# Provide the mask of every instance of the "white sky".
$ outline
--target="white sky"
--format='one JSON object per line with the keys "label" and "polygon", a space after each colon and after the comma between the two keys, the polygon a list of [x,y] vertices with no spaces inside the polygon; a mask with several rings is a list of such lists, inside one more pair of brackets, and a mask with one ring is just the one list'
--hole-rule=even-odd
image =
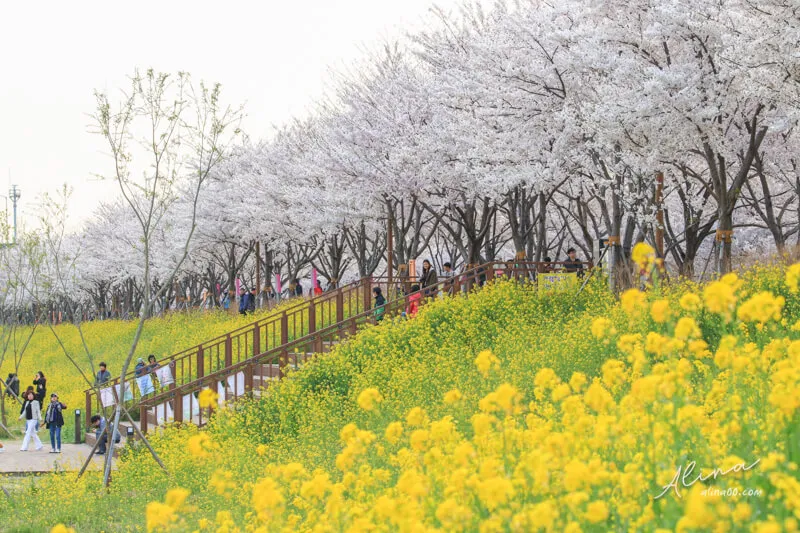
{"label": "white sky", "polygon": [[[166,72],[189,71],[195,80],[221,82],[225,102],[245,105],[244,131],[254,139],[267,135],[271,125],[284,123],[293,116],[304,114],[322,93],[330,69],[345,67],[382,41],[420,25],[434,0],[342,0],[248,1],[168,0],[45,2],[0,0],[0,194],[6,195],[11,182],[22,188],[21,209],[24,220],[33,221],[37,196],[68,183],[75,191],[70,206],[74,225],[87,218],[101,199],[117,195],[111,183],[100,183],[93,175],[110,169],[102,139],[86,132],[94,106],[93,89],[108,90],[112,98],[135,68],[151,68]],[[456,6],[457,0],[439,0],[434,3],[446,7]],[[0,211],[5,207],[5,199],[0,197]]]}

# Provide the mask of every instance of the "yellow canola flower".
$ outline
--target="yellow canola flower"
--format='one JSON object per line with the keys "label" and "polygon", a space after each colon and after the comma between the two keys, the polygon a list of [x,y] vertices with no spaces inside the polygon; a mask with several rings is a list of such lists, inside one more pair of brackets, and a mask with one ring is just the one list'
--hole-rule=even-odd
{"label": "yellow canola flower", "polygon": [[218,394],[214,391],[210,389],[204,389],[199,393],[198,398],[198,403],[201,408],[212,408],[216,406],[219,398]]}
{"label": "yellow canola flower", "polygon": [[710,283],[706,286],[703,292],[703,296],[706,308],[712,313],[721,315],[728,320],[730,319],[736,304],[737,300],[734,287],[730,284],[722,281],[718,281]]}
{"label": "yellow canola flower", "polygon": [[581,372],[574,372],[571,377],[569,384],[573,392],[577,393],[581,392],[581,391],[588,381],[588,380],[585,374]]}
{"label": "yellow canola flower", "polygon": [[52,528],[51,527],[50,533],[75,533],[75,529],[66,527],[64,524],[57,524],[57,525]]}
{"label": "yellow canola flower", "polygon": [[428,421],[428,417],[423,409],[419,407],[414,407],[407,413],[406,421],[409,426],[416,427],[420,427],[426,425]]}
{"label": "yellow canola flower", "polygon": [[411,433],[409,441],[412,449],[416,451],[421,452],[426,450],[430,434],[427,430],[420,429],[416,429]]}
{"label": "yellow canola flower", "polygon": [[169,506],[160,502],[151,502],[146,505],[145,512],[145,516],[146,528],[148,533],[168,528],[173,521],[177,518],[173,509]]}
{"label": "yellow canola flower", "polygon": [[207,458],[210,454],[209,450],[213,449],[213,444],[211,438],[207,433],[203,432],[189,438],[187,442],[187,448],[192,456],[200,458]]}
{"label": "yellow canola flower", "polygon": [[503,383],[494,391],[486,395],[479,403],[479,407],[482,411],[491,413],[495,411],[502,410],[510,414],[517,408],[522,398],[522,396],[517,388],[507,383]]}
{"label": "yellow canola flower", "polygon": [[189,490],[181,488],[175,488],[168,491],[165,498],[165,503],[173,509],[179,511],[183,506],[183,505],[190,494]]}
{"label": "yellow canola flower", "polygon": [[797,294],[799,289],[800,279],[800,263],[797,263],[790,266],[787,270],[785,276],[785,284],[792,294]]}
{"label": "yellow canola flower", "polygon": [[461,392],[457,389],[454,389],[447,392],[444,396],[444,402],[447,404],[452,404],[456,403],[461,400],[463,396]]}
{"label": "yellow canola flower", "polygon": [[491,350],[484,350],[479,352],[474,361],[474,363],[484,377],[488,377],[489,373],[491,369],[499,369],[500,365],[499,359],[493,354]]}
{"label": "yellow canola flower", "polygon": [[375,409],[376,405],[382,402],[383,398],[379,391],[375,388],[367,388],[360,393],[358,397],[357,402],[360,408],[366,411],[371,411]]}
{"label": "yellow canola flower", "polygon": [[677,340],[686,341],[690,339],[695,339],[701,336],[701,332],[697,323],[693,318],[687,317],[681,317],[678,321],[675,327],[674,335]]}
{"label": "yellow canola flower", "polygon": [[592,335],[596,338],[601,340],[616,333],[616,330],[613,326],[612,322],[607,318],[603,317],[599,317],[594,320],[592,324],[591,329]]}
{"label": "yellow canola flower", "polygon": [[215,522],[220,528],[216,531],[227,531],[236,524],[233,520],[232,515],[229,511],[217,511],[216,516]]}
{"label": "yellow canola flower", "polygon": [[646,271],[654,264],[655,264],[656,256],[654,248],[645,242],[639,242],[634,245],[631,256],[632,260],[637,264],[640,269]]}
{"label": "yellow canola flower", "polygon": [[650,313],[653,320],[657,323],[662,324],[668,321],[670,317],[669,301],[664,299],[654,301],[651,307]]}
{"label": "yellow canola flower", "polygon": [[690,292],[683,294],[679,300],[679,303],[682,309],[689,312],[694,312],[700,310],[702,304],[702,300],[697,294]]}
{"label": "yellow canola flower", "polygon": [[385,431],[385,435],[386,441],[392,444],[396,444],[399,440],[402,435],[403,431],[403,426],[401,422],[394,421],[388,425]]}
{"label": "yellow canola flower", "polygon": [[756,294],[740,305],[737,311],[737,318],[744,322],[756,322],[760,324],[764,324],[771,320],[777,321],[781,319],[781,313],[785,303],[784,297],[780,296],[776,297],[769,292],[763,291]]}
{"label": "yellow canola flower", "polygon": [[436,513],[436,517],[445,529],[449,531],[459,531],[463,530],[465,526],[471,519],[473,515],[469,508],[460,504],[453,498],[448,498],[441,503],[437,508]]}
{"label": "yellow canola flower", "polygon": [[145,520],[148,533],[169,528],[178,517],[176,513],[182,508],[185,501],[191,492],[181,488],[176,488],[168,491],[165,498],[165,503],[157,502],[150,502],[146,505],[145,512]]}
{"label": "yellow canola flower", "polygon": [[620,297],[620,302],[623,309],[629,316],[634,317],[637,312],[646,306],[647,302],[645,293],[636,289],[631,289],[624,291]]}
{"label": "yellow canola flower", "polygon": [[585,515],[587,520],[592,523],[595,524],[605,521],[609,516],[609,512],[608,505],[603,501],[595,501],[587,504],[587,510]]}

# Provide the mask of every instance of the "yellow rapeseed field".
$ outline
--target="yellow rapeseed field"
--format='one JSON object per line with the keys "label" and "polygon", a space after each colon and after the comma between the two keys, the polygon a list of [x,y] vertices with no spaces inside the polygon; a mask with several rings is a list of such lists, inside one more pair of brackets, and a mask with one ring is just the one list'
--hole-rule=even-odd
{"label": "yellow rapeseed field", "polygon": [[[9,341],[4,360],[0,368],[0,378],[5,380],[8,373],[16,371],[16,360],[20,361],[18,372],[22,390],[32,384],[36,371],[42,371],[46,377],[48,394],[54,392],[59,394],[59,399],[71,408],[83,408],[85,401],[84,391],[91,385],[85,379],[94,379],[91,371],[90,356],[95,368],[101,361],[106,363],[113,376],[117,378],[129,350],[137,325],[135,321],[106,320],[86,322],[81,325],[89,355],[84,347],[77,328],[73,324],[65,323],[54,327],[55,334],[45,325],[38,325],[31,336],[31,326],[17,327],[6,335]],[[262,310],[252,315],[243,316],[219,310],[182,312],[172,313],[163,318],[155,318],[146,323],[135,357],[144,357],[153,354],[159,359],[283,310],[293,301],[270,310]],[[68,359],[59,343],[59,337],[70,357]],[[68,425],[66,429],[71,437],[72,428]],[[24,347],[29,336],[31,341]]]}
{"label": "yellow rapeseed field", "polygon": [[[469,531],[492,532],[519,531],[754,531],[760,533],[797,530],[800,511],[798,408],[800,404],[800,264],[787,268],[759,268],[700,286],[686,283],[628,291],[617,301],[596,283],[580,295],[538,296],[531,286],[498,281],[475,296],[430,304],[413,320],[388,322],[362,332],[358,337],[313,362],[265,395],[218,412],[208,429],[170,428],[151,439],[171,473],[163,474],[142,448],[126,454],[107,494],[93,475],[77,484],[71,474],[42,479],[34,493],[1,501],[0,512],[11,531],[36,531],[55,526],[54,531],[293,531]],[[650,250],[638,249],[636,255],[646,269],[652,267]]]}

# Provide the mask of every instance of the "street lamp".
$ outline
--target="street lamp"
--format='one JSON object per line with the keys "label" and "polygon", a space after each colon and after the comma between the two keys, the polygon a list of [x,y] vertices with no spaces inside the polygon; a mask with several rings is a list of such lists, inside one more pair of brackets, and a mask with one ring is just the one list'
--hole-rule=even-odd
{"label": "street lamp", "polygon": [[9,191],[9,195],[12,201],[13,211],[13,243],[16,244],[17,236],[17,203],[21,196],[21,192],[16,185],[12,185]]}

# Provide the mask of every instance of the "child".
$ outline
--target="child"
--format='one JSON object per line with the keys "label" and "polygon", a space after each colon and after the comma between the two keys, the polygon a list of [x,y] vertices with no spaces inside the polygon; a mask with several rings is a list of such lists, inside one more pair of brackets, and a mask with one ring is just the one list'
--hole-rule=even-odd
{"label": "child", "polygon": [[419,292],[421,287],[417,284],[413,284],[411,288],[411,294],[408,299],[408,303],[405,314],[407,318],[412,318],[416,316],[419,307],[419,303],[422,298],[422,294]]}

